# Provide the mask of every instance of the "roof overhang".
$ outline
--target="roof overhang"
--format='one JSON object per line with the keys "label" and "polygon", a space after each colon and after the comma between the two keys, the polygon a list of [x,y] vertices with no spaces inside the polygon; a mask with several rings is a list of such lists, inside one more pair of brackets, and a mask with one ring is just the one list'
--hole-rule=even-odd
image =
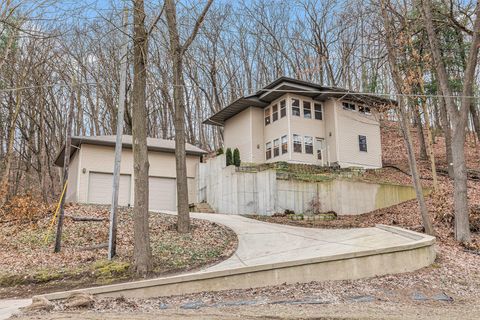
{"label": "roof overhang", "polygon": [[[80,149],[81,145],[84,144],[103,146],[115,147],[116,143],[114,141],[96,140],[89,137],[72,137],[71,140],[70,157],[72,157],[78,149]],[[169,148],[149,145],[147,147],[148,151],[162,152],[169,153],[175,153],[175,148]],[[65,146],[58,153],[55,159],[54,164],[57,166],[62,167],[64,163]],[[186,155],[192,155],[199,156],[209,153],[205,151],[186,150]],[[122,142],[122,148],[128,149],[132,149],[132,143],[128,142]]]}
{"label": "roof overhang", "polygon": [[375,94],[357,92],[335,87],[326,87],[313,83],[286,77],[281,77],[259,90],[253,95],[239,98],[207,119],[203,121],[203,124],[221,126],[225,125],[225,121],[246,109],[250,107],[254,107],[263,108],[269,105],[273,101],[288,93],[296,94],[309,97],[317,101],[324,101],[330,99],[343,99],[357,103],[366,104],[371,107],[381,107],[395,105],[398,103],[394,100],[384,98]]}

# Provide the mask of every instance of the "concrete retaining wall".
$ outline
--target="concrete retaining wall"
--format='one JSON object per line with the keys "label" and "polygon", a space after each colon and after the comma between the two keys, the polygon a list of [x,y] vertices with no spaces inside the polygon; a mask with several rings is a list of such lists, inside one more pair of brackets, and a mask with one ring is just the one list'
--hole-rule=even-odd
{"label": "concrete retaining wall", "polygon": [[71,291],[46,294],[42,296],[50,300],[63,299],[67,298],[76,292],[84,292],[96,295],[100,297],[114,297],[145,298],[177,295],[207,291],[215,291],[235,289],[244,289],[284,284],[305,283],[313,281],[340,280],[348,280],[413,271],[429,265],[435,261],[434,238],[398,228],[383,226],[378,226],[387,231],[401,232],[403,236],[413,239],[410,243],[381,249],[361,251],[316,258],[240,268],[228,270],[208,272],[139,281]]}
{"label": "concrete retaining wall", "polygon": [[322,212],[333,211],[339,214],[360,214],[387,207],[416,198],[413,187],[387,184],[371,183],[342,179],[318,182],[308,182],[296,180],[285,180],[277,175],[275,170],[266,170],[258,172],[237,172],[234,166],[225,167],[225,154],[199,164],[197,180],[197,202],[207,201],[217,212],[231,214],[249,214],[270,215],[283,212],[288,209],[298,213],[305,213],[310,207],[309,203],[318,196]]}

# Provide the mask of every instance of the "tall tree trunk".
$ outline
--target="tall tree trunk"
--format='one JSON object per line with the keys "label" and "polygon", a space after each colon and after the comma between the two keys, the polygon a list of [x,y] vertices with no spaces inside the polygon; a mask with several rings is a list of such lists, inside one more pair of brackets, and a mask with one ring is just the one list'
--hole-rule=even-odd
{"label": "tall tree trunk", "polygon": [[452,97],[452,92],[443,59],[435,29],[432,16],[431,4],[431,0],[422,0],[422,6],[423,14],[433,59],[442,91],[444,95],[447,109],[453,124],[452,145],[454,180],[455,233],[455,238],[461,242],[469,242],[471,238],[469,223],[469,212],[467,190],[467,170],[465,160],[464,148],[469,108],[472,102],[471,96],[473,91],[473,83],[477,61],[480,42],[480,4],[477,2],[475,10],[475,19],[473,27],[473,35],[468,58],[466,63],[461,101],[459,109]]}
{"label": "tall tree trunk", "polygon": [[17,90],[16,93],[15,106],[8,129],[8,138],[6,154],[5,158],[5,170],[2,179],[0,183],[0,209],[4,205],[7,199],[8,195],[9,180],[10,174],[10,169],[12,164],[13,158],[13,147],[15,139],[15,129],[17,120],[20,110],[21,103],[20,90]]}
{"label": "tall tree trunk", "polygon": [[165,0],[165,11],[167,22],[170,41],[170,54],[172,59],[174,95],[174,117],[175,137],[176,149],[175,147],[176,163],[177,191],[177,210],[178,214],[177,229],[179,233],[187,233],[190,229],[190,219],[188,201],[188,188],[185,147],[185,100],[183,74],[183,58],[186,51],[193,41],[213,0],[209,0],[196,22],[192,32],[183,45],[180,42],[180,38],[178,32],[176,14],[176,6],[174,0]]}
{"label": "tall tree trunk", "polygon": [[419,138],[420,151],[419,156],[421,160],[426,160],[427,158],[427,151],[425,137],[423,130],[423,125],[419,108],[414,104],[416,103],[412,103],[412,107],[415,117],[415,123],[417,128],[418,140]]}
{"label": "tall tree trunk", "polygon": [[[402,97],[400,96],[397,110],[400,116],[400,122],[407,150],[409,163],[414,187],[416,194],[424,229],[427,234],[433,235],[434,231],[432,223],[427,209],[419,176],[409,128],[409,123],[406,115],[404,101]],[[388,17],[387,10],[386,0],[381,0],[381,7],[383,22],[385,30],[385,42],[387,50],[387,54],[390,68],[394,84],[398,93],[402,93],[403,87],[403,82],[397,63],[398,55],[394,45],[394,43],[391,23]]]}
{"label": "tall tree trunk", "polygon": [[449,178],[454,179],[453,166],[452,143],[452,136],[450,123],[448,117],[448,113],[446,107],[445,102],[443,97],[439,97],[439,101],[440,117],[445,140],[445,144],[446,160]]}
{"label": "tall tree trunk", "polygon": [[144,276],[151,271],[152,265],[149,231],[149,185],[148,181],[149,171],[149,166],[147,144],[147,121],[146,98],[146,79],[147,75],[146,71],[147,55],[147,35],[145,27],[145,21],[144,0],[134,0],[134,5],[133,12],[134,16],[133,53],[133,71],[132,126],[134,167],[134,206],[133,210],[134,220],[134,269],[137,274]]}

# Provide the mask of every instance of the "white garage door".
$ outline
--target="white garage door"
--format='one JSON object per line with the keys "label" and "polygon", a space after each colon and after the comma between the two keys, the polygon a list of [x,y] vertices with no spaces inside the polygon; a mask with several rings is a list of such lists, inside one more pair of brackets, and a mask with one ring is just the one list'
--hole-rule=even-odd
{"label": "white garage door", "polygon": [[149,206],[151,210],[169,210],[176,211],[176,179],[171,178],[149,177]]}
{"label": "white garage door", "polygon": [[[112,196],[113,174],[107,173],[98,173],[90,172],[89,177],[88,199],[88,203],[99,204],[111,204]],[[119,201],[119,205],[124,206],[130,204],[134,205],[130,202],[130,197],[131,175],[120,175]]]}

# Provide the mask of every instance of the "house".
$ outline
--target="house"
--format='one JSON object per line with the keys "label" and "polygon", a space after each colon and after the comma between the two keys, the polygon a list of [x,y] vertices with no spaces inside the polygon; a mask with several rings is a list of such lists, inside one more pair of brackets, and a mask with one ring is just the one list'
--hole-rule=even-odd
{"label": "house", "polygon": [[238,148],[243,162],[256,163],[265,163],[283,161],[294,163],[303,163],[324,166],[338,165],[344,167],[380,168],[382,164],[380,128],[377,109],[378,107],[396,103],[391,100],[372,95],[358,93],[339,88],[327,87],[286,77],[281,77],[253,94],[236,100],[203,122],[204,124],[224,126],[224,148]]}
{"label": "house", "polygon": [[[66,194],[66,201],[71,202],[98,204],[110,204],[112,196],[113,172],[114,164],[115,142],[116,137],[112,135],[83,137],[77,136],[72,138],[71,156],[69,170],[69,179]],[[163,209],[168,210],[176,210],[176,187],[175,142],[171,140],[148,138],[147,142],[150,167],[149,168],[149,207],[153,210]],[[122,139],[122,147],[121,170],[119,194],[119,204],[123,206],[133,205],[134,194],[133,181],[133,167],[132,136],[124,135]],[[196,192],[195,179],[197,166],[206,152],[188,143],[186,147],[187,159],[187,173],[189,189],[189,202],[196,202]],[[56,166],[63,166],[64,156],[64,148],[58,155],[55,162]]]}

